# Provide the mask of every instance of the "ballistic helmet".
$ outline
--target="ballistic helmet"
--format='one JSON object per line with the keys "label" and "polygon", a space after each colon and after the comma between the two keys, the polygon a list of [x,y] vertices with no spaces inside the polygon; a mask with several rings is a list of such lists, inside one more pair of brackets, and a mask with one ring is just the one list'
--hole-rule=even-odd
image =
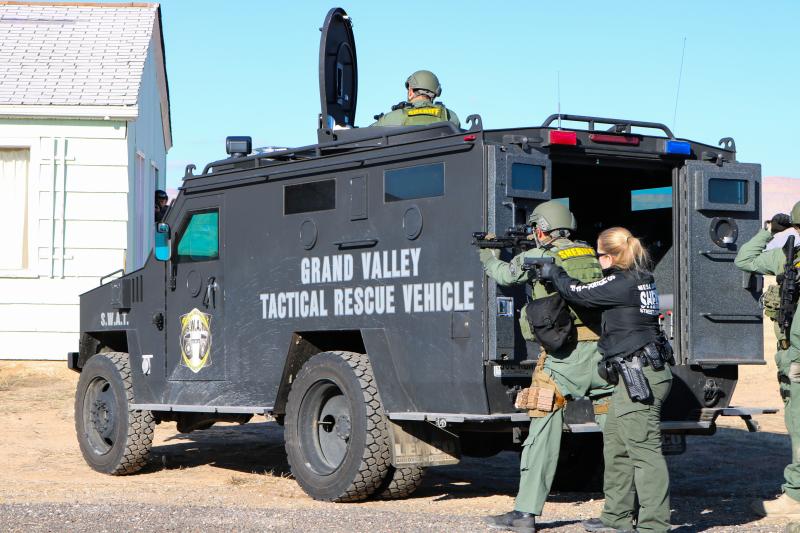
{"label": "ballistic helmet", "polygon": [[155,199],[156,201],[161,200],[168,200],[168,196],[166,192],[162,190],[158,189],[155,192]]}
{"label": "ballistic helmet", "polygon": [[793,207],[791,211],[791,223],[794,225],[800,225],[800,202],[797,202]]}
{"label": "ballistic helmet", "polygon": [[[555,230],[564,229],[575,231],[578,227],[574,216],[568,208],[561,202],[555,200],[551,200],[540,204],[534,209],[528,219],[528,225],[538,228],[545,232],[550,232]],[[800,209],[797,214],[800,215]]]}
{"label": "ballistic helmet", "polygon": [[418,90],[422,90],[432,94],[436,97],[440,96],[442,92],[441,86],[437,76],[429,70],[418,70],[408,77],[405,84],[406,89]]}

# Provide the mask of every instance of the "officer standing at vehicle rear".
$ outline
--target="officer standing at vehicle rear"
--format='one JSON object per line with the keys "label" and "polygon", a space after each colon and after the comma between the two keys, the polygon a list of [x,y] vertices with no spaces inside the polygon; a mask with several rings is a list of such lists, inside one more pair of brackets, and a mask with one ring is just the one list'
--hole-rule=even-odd
{"label": "officer standing at vehicle rear", "polygon": [[[765,315],[773,319],[778,343],[775,359],[777,364],[779,385],[785,408],[785,423],[792,443],[792,462],[785,467],[782,493],[778,498],[771,501],[757,501],[753,503],[753,508],[759,515],[773,517],[800,518],[800,320],[794,317],[788,330],[782,331],[778,322],[780,303],[780,293],[786,280],[784,274],[788,256],[782,248],[767,249],[774,236],[770,230],[762,230],[740,248],[734,263],[743,271],[778,276],[778,286],[769,287],[764,296]],[[791,224],[795,229],[800,228],[800,201],[794,205],[791,214]],[[799,240],[795,240],[793,263],[797,264]],[[796,311],[797,297],[795,294],[793,307]]]}
{"label": "officer standing at vehicle rear", "polygon": [[456,114],[442,103],[434,103],[435,98],[441,96],[442,90],[438,77],[433,73],[427,70],[419,70],[410,75],[406,81],[405,86],[407,90],[407,100],[396,104],[389,113],[376,116],[376,122],[370,126],[405,126],[426,125],[449,121],[460,128],[460,122]]}
{"label": "officer standing at vehicle rear", "polygon": [[640,505],[636,530],[663,533],[670,530],[669,477],[661,446],[661,408],[670,391],[672,379],[670,365],[674,363],[671,347],[661,331],[658,319],[660,308],[658,294],[653,275],[648,270],[649,258],[640,241],[625,228],[615,227],[604,231],[598,236],[597,250],[604,278],[587,284],[556,265],[550,264],[542,268],[541,279],[550,282],[570,305],[602,310],[602,334],[598,347],[603,355],[603,369],[609,381],[615,384],[604,429],[604,484],[605,502],[602,516],[582,523],[588,531],[630,530],[635,509],[630,497],[630,487],[633,482]]}
{"label": "officer standing at vehicle rear", "polygon": [[[565,307],[578,329],[576,335],[564,342],[563,346],[540,355],[534,375],[533,386],[554,390],[556,399],[551,410],[530,409],[531,420],[528,437],[523,444],[520,468],[520,484],[513,512],[486,518],[490,526],[499,529],[512,528],[519,532],[535,531],[535,517],[541,515],[545,501],[552,485],[558,460],[564,415],[564,401],[586,396],[598,398],[611,392],[612,387],[600,378],[596,368],[601,357],[597,347],[597,315],[579,314]],[[490,249],[480,249],[480,258],[488,275],[502,285],[531,283],[531,306],[541,309],[558,296],[542,284],[531,278],[531,273],[522,270],[525,258],[551,257],[577,278],[589,282],[601,278],[601,268],[593,250],[588,244],[571,240],[570,235],[576,228],[575,218],[566,206],[556,201],[549,201],[536,206],[527,223],[534,229],[539,246],[515,256],[509,263],[499,260]],[[520,321],[523,335],[528,341],[537,340],[544,345],[541,330],[533,331],[529,318],[539,318],[546,322],[549,318],[536,311],[536,317],[528,317],[526,311]],[[596,402],[596,420],[602,424],[606,402]]]}

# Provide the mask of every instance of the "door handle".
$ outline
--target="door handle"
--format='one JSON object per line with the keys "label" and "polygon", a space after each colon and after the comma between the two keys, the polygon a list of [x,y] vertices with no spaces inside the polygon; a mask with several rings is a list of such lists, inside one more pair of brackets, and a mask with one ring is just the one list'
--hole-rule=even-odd
{"label": "door handle", "polygon": [[207,279],[206,285],[206,291],[205,295],[203,299],[203,304],[207,309],[210,303],[213,308],[217,307],[216,306],[215,297],[218,286],[215,277],[212,276]]}

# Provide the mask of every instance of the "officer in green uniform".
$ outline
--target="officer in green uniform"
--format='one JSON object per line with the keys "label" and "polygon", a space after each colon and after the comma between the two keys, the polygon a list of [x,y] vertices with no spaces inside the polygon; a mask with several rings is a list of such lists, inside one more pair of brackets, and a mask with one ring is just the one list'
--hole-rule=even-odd
{"label": "officer in green uniform", "polygon": [[[556,401],[551,411],[530,410],[531,420],[528,437],[523,444],[520,468],[520,484],[513,512],[487,518],[490,527],[501,529],[510,528],[519,532],[535,532],[535,517],[541,515],[545,501],[552,484],[558,460],[564,416],[563,406],[565,401],[587,396],[592,397],[595,402],[596,421],[602,426],[607,408],[607,396],[614,389],[597,373],[597,365],[601,358],[597,345],[598,316],[592,314],[589,319],[585,310],[579,308],[580,315],[570,308],[571,316],[577,327],[577,338],[560,349],[541,355],[534,374],[533,385],[550,385],[556,389]],[[534,228],[539,247],[521,253],[508,262],[500,261],[490,249],[480,249],[480,258],[488,275],[501,285],[532,283],[531,300],[548,297],[555,293],[521,269],[525,258],[551,257],[572,276],[588,283],[602,278],[601,268],[593,250],[588,244],[571,240],[569,233],[577,228],[575,218],[566,206],[556,201],[549,201],[536,206],[527,223]],[[522,316],[520,323],[525,340],[535,340],[526,316]]]}
{"label": "officer in green uniform", "polygon": [[370,126],[404,126],[427,125],[439,122],[451,121],[456,127],[460,127],[460,122],[456,114],[442,103],[435,103],[434,100],[441,95],[442,89],[437,76],[432,72],[425,70],[419,70],[409,76],[405,84],[407,91],[407,100],[393,106],[391,112],[376,116],[376,122]]}
{"label": "officer in green uniform", "polygon": [[[780,304],[780,298],[777,289],[770,288],[765,294],[764,300],[765,314],[775,321],[775,328],[778,344],[775,357],[778,370],[779,385],[785,408],[785,423],[792,443],[792,461],[785,469],[781,496],[771,501],[756,501],[753,505],[754,511],[764,516],[800,519],[800,320],[796,315],[792,322],[787,339],[781,332],[777,322],[777,309]],[[773,232],[766,230],[762,230],[740,248],[734,263],[744,271],[777,276],[781,283],[786,262],[786,256],[782,248],[766,249],[768,244],[773,238]],[[791,214],[791,223],[796,228],[800,227],[800,201],[794,205]],[[795,242],[795,261],[798,257],[797,247],[800,242]]]}

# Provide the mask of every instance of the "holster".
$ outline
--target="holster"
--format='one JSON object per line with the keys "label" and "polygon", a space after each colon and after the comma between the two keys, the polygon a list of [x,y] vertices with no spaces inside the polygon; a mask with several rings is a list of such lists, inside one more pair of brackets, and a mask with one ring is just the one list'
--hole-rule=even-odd
{"label": "holster", "polygon": [[651,397],[652,392],[642,369],[641,355],[633,355],[629,359],[625,359],[618,357],[612,359],[612,363],[620,375],[628,393],[630,399],[635,402],[645,401]]}

